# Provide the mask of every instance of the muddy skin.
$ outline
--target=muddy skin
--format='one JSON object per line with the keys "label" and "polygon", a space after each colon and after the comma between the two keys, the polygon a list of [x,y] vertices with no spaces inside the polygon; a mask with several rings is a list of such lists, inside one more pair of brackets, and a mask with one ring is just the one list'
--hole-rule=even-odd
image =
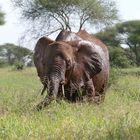
{"label": "muddy skin", "polygon": [[[85,31],[79,31],[78,33],[74,33],[69,31],[61,31],[57,37],[55,41],[52,40],[46,37],[42,37],[37,43],[36,48],[35,46],[34,61],[38,75],[44,87],[41,94],[43,94],[45,90],[48,90],[48,94],[45,98],[37,107],[42,109],[44,107],[50,104],[52,100],[63,97],[64,95],[65,99],[71,102],[76,102],[77,99],[82,101],[85,96],[88,102],[95,101],[101,102],[104,100],[106,88],[107,88],[107,83],[109,75],[109,59],[107,46],[99,40]],[[81,92],[79,97],[79,91]]]}

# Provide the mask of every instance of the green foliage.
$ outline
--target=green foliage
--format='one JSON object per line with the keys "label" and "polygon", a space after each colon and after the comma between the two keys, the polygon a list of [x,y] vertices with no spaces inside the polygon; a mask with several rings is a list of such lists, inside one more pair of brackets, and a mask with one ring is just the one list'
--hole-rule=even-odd
{"label": "green foliage", "polygon": [[0,11],[0,25],[3,25],[5,23],[4,19],[4,15],[6,15]]}
{"label": "green foliage", "polygon": [[133,21],[128,21],[121,23],[117,24],[117,28],[120,34],[121,33],[139,33],[140,31],[139,26],[140,28],[140,20],[131,20]]}
{"label": "green foliage", "polygon": [[0,68],[8,66],[8,64],[6,60],[4,59],[0,59]]}
{"label": "green foliage", "polygon": [[120,45],[120,41],[117,37],[117,33],[118,35],[117,30],[115,27],[111,27],[113,28],[106,28],[105,31],[100,32],[96,34],[95,35],[95,36],[103,41],[106,45],[111,46],[116,46],[116,47]]}
{"label": "green foliage", "polygon": [[[35,34],[33,35],[38,34],[36,35],[46,33],[46,29],[48,34],[52,33],[55,31],[67,29],[67,30],[71,30],[72,26],[75,29],[79,30],[86,26],[86,23],[88,23],[96,25],[107,25],[112,23],[118,19],[116,4],[113,0],[107,1],[109,0],[100,1],[102,0],[52,0],[36,0],[32,1],[26,0],[13,0],[14,6],[18,7],[21,11],[22,18],[26,19],[27,24],[27,20],[34,25],[32,29],[36,30],[37,31],[32,33]],[[50,26],[53,25],[55,24],[55,27]],[[30,28],[31,31],[31,25],[29,28]]]}
{"label": "green foliage", "polygon": [[30,55],[28,56],[32,56],[32,54],[31,50],[30,50],[26,48],[17,46],[13,44],[7,44],[9,43],[2,45],[0,47],[0,56],[2,61],[2,59],[6,60],[9,65],[13,65],[16,61],[22,62],[23,64],[24,60],[24,57]]}
{"label": "green foliage", "polygon": [[24,66],[24,63],[20,61],[15,61],[14,65],[14,69],[17,70],[23,70]]}
{"label": "green foliage", "polygon": [[125,50],[123,48],[119,47],[109,47],[110,62],[111,66],[116,66],[122,68],[126,68],[130,67],[131,61],[127,56]]}
{"label": "green foliage", "polygon": [[136,58],[136,62],[139,67],[140,63],[140,20],[133,20],[135,21],[130,21],[124,22],[120,24],[117,24],[116,26],[118,30],[118,33],[123,36],[121,36],[122,43],[127,44],[133,53],[135,54]]}
{"label": "green foliage", "polygon": [[47,107],[43,110],[39,112],[32,111],[32,108],[41,101],[45,97],[41,97],[39,91],[41,84],[37,77],[35,69],[31,68],[32,69],[26,69],[20,72],[16,71],[11,71],[8,69],[0,69],[0,134],[0,139],[2,140],[11,139],[9,140],[22,139],[35,140],[39,139],[43,140],[47,139],[56,140],[66,139],[71,140],[77,139],[82,140],[139,140],[140,136],[140,108],[139,110],[140,102],[140,88],[140,80],[138,76],[129,74],[136,72],[137,74],[140,68],[134,69],[125,69],[117,71],[116,76],[118,76],[115,83],[111,85],[106,94],[105,102],[99,105],[84,103],[69,103],[62,101],[58,103],[54,102]]}
{"label": "green foliage", "polygon": [[[117,24],[113,27],[104,29],[104,31],[97,33],[96,36],[102,40],[106,45],[110,46],[114,46],[114,50],[113,53],[114,51],[118,51],[116,49],[116,47],[121,47],[123,43],[124,44],[128,47],[125,51],[129,60],[127,61],[131,60],[130,62],[133,66],[135,63],[138,67],[140,64],[140,20],[136,20],[132,21],[129,21]],[[119,58],[120,59],[119,62],[122,58],[122,61],[126,62],[126,58],[127,59],[125,55],[123,56],[121,56],[122,54],[120,51],[120,56],[118,56],[117,59]],[[119,48],[118,50],[121,51]],[[117,62],[115,63],[118,63],[118,59]],[[112,49],[111,51],[113,50],[113,48]],[[110,53],[111,54],[112,52]]]}

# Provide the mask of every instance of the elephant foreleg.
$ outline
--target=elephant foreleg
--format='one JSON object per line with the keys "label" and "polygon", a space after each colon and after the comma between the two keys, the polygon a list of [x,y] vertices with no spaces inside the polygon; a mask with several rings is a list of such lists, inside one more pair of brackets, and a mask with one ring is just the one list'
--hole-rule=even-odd
{"label": "elephant foreleg", "polygon": [[95,95],[95,90],[92,80],[89,80],[89,81],[85,83],[85,88],[86,100],[90,102],[94,101]]}
{"label": "elephant foreleg", "polygon": [[46,96],[46,98],[37,105],[35,109],[36,110],[38,111],[49,105],[53,99],[52,97]]}

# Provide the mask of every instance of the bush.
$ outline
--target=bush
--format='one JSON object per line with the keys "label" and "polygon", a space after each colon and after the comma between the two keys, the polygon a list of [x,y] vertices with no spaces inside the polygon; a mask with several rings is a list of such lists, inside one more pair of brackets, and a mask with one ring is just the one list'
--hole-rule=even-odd
{"label": "bush", "polygon": [[109,47],[109,51],[110,59],[111,66],[113,66],[121,68],[126,68],[131,67],[131,60],[128,58],[124,49],[120,47]]}
{"label": "bush", "polygon": [[16,61],[14,65],[14,69],[17,70],[23,70],[24,66],[24,63],[20,61]]}

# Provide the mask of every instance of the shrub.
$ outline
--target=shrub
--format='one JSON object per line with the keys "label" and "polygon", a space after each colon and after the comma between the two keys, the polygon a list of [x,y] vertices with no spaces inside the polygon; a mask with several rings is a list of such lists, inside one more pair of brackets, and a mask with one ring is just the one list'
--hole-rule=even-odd
{"label": "shrub", "polygon": [[124,49],[120,47],[109,47],[109,51],[110,59],[111,66],[115,66],[121,68],[127,68],[131,66],[131,60],[128,58]]}
{"label": "shrub", "polygon": [[17,70],[23,70],[24,66],[24,63],[20,61],[16,61],[14,65],[14,69]]}

